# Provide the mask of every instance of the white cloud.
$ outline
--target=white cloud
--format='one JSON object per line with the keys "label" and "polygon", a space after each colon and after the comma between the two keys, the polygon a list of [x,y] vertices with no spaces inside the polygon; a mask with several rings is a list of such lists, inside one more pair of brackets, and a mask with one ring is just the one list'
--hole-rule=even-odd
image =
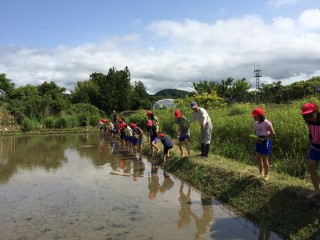
{"label": "white cloud", "polygon": [[66,46],[59,46],[54,49],[40,49],[11,46],[0,48],[0,72],[6,73],[8,78],[13,80],[17,85],[24,85],[29,84],[38,85],[45,81],[54,81],[60,86],[72,91],[77,81],[88,80],[91,73],[100,72],[107,74],[109,68],[114,67],[119,70],[128,66],[131,73],[132,81],[142,81],[150,93],[154,93],[165,88],[174,88],[191,91],[192,82],[207,80],[219,81],[228,77],[239,79],[245,77],[254,85],[253,69],[256,64],[261,66],[263,76],[259,82],[281,81],[287,84],[296,80],[305,80],[320,73],[320,58],[319,9],[313,9],[302,12],[298,19],[278,17],[273,19],[272,23],[265,23],[259,16],[251,15],[225,20],[219,20],[212,24],[187,19],[182,22],[166,21],[157,21],[152,23],[147,27],[150,35],[140,35],[136,34],[119,37],[108,37],[98,44],[85,44],[72,49]]}
{"label": "white cloud", "polygon": [[299,17],[298,22],[304,27],[308,29],[316,29],[320,30],[320,9],[311,9],[303,12],[302,13]]}
{"label": "white cloud", "polygon": [[278,8],[288,5],[301,1],[304,1],[302,0],[269,0],[268,3],[268,4],[276,7],[277,8]]}

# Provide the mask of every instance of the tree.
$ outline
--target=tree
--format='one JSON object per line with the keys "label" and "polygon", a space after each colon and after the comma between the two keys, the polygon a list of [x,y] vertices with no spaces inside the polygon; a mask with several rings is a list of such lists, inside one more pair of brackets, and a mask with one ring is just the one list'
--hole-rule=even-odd
{"label": "tree", "polygon": [[149,94],[148,94],[144,85],[143,82],[140,81],[136,82],[135,80],[135,84],[132,91],[131,98],[131,108],[132,110],[143,109],[149,109],[151,105],[151,101],[149,99]]}
{"label": "tree", "polygon": [[60,114],[62,111],[67,109],[70,103],[69,102],[66,97],[64,93],[67,90],[64,88],[58,87],[56,83],[52,81],[50,83],[46,82],[45,82],[36,88],[38,88],[39,95],[48,107],[49,113],[49,115],[53,115]]}
{"label": "tree", "polygon": [[7,95],[11,93],[14,89],[15,88],[15,84],[11,82],[11,80],[6,78],[6,74],[2,73],[1,75],[0,73],[0,96],[3,95]]}
{"label": "tree", "polygon": [[72,103],[88,103],[93,105],[97,105],[97,100],[99,93],[99,88],[97,84],[94,81],[90,80],[89,81],[79,82],[77,84],[74,91],[71,92],[71,99]]}

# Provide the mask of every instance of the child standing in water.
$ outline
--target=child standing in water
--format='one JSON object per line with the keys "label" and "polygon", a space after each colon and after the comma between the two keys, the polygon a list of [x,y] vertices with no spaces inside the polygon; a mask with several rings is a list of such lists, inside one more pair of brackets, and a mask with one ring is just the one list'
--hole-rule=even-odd
{"label": "child standing in water", "polygon": [[258,140],[256,143],[256,159],[258,166],[259,170],[259,174],[265,178],[265,180],[269,180],[269,164],[268,157],[270,153],[271,147],[271,137],[275,135],[275,131],[274,130],[271,122],[265,118],[263,109],[259,108],[255,108],[252,112],[251,115],[255,121],[254,126],[254,130],[257,136],[258,136]]}
{"label": "child standing in water", "polygon": [[309,132],[309,142],[308,142],[310,147],[309,154],[309,172],[312,183],[314,188],[314,192],[307,196],[308,200],[320,194],[319,183],[318,177],[316,173],[320,158],[320,116],[319,112],[318,107],[316,104],[312,103],[307,103],[303,105],[301,109],[301,113],[304,119],[308,126]]}

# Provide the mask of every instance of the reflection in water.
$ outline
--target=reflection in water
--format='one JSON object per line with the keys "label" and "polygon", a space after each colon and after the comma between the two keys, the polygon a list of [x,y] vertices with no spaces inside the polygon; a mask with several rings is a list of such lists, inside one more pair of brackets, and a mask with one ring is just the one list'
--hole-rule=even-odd
{"label": "reflection in water", "polygon": [[265,228],[260,228],[259,233],[259,238],[257,239],[262,240],[270,240],[271,238],[270,239],[271,234],[270,230]]}
{"label": "reflection in water", "polygon": [[[0,166],[0,183],[8,181],[17,171],[20,168],[24,169],[43,168],[47,171],[54,170],[61,167],[63,163],[66,159],[64,155],[64,150],[70,143],[66,137],[62,135],[58,137],[56,136],[37,136],[32,137],[24,136],[10,136],[0,137],[1,148],[0,159],[1,159]],[[19,150],[16,152],[16,146],[19,146]]]}
{"label": "reflection in water", "polygon": [[209,231],[209,229],[213,221],[213,216],[212,197],[208,195],[206,195],[202,193],[201,196],[202,215],[200,216],[192,212],[192,215],[195,221],[197,230],[195,234],[194,239],[202,239],[202,236],[206,235]]}
{"label": "reflection in water", "polygon": [[184,193],[184,182],[182,181],[180,186],[179,193],[180,210],[179,213],[178,227],[179,229],[184,228],[184,226],[189,224],[190,223],[191,213],[191,185],[188,186],[187,194]]}
{"label": "reflection in water", "polygon": [[[0,212],[0,232],[4,239],[163,239],[228,239],[232,238],[243,239],[277,239],[274,234],[262,229],[257,233],[246,226],[241,225],[236,216],[221,210],[221,204],[217,205],[211,196],[200,193],[189,184],[178,179],[163,170],[154,162],[148,161],[139,154],[135,154],[128,148],[103,133],[99,134],[86,133],[64,135],[0,137]],[[16,174],[15,181],[8,181]]]}
{"label": "reflection in water", "polygon": [[156,195],[160,190],[161,186],[159,181],[158,170],[158,166],[157,166],[153,163],[152,162],[151,169],[151,175],[149,172],[148,177],[148,182],[149,194],[149,198],[150,200],[154,200],[156,196]]}

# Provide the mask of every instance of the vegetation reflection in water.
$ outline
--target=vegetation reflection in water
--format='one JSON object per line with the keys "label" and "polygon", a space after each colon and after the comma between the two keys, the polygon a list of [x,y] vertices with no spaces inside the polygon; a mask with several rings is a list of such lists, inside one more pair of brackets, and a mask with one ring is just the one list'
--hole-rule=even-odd
{"label": "vegetation reflection in water", "polygon": [[[141,155],[128,152],[126,148],[102,135],[89,133],[81,134],[29,136],[12,136],[0,137],[0,187],[6,185],[14,175],[24,170],[39,170],[55,173],[64,167],[68,162],[72,161],[66,152],[69,150],[76,151],[80,160],[87,159],[92,163],[95,169],[105,170],[108,165],[110,175],[115,177],[122,176],[128,177],[136,183],[146,187],[143,191],[149,202],[145,203],[143,198],[138,200],[152,209],[156,206],[161,206],[160,211],[167,216],[159,215],[141,222],[147,226],[146,222],[159,221],[163,224],[164,230],[159,231],[147,231],[144,236],[156,236],[160,239],[165,239],[169,236],[177,236],[169,239],[210,239],[225,238],[235,236],[239,239],[278,239],[275,234],[258,228],[244,218],[234,217],[235,215],[223,206],[211,196],[199,192],[186,183],[165,172],[154,163],[146,161]],[[141,191],[137,185],[132,185],[131,189],[125,189],[131,199],[133,192]],[[110,239],[118,239],[116,231],[112,233],[110,226],[106,228]],[[136,211],[128,213],[131,221],[137,221],[138,215]],[[129,238],[134,239],[135,233],[131,233]],[[49,230],[47,238],[52,237]],[[96,239],[101,238],[94,232]],[[109,198],[101,194],[100,198]],[[70,238],[67,232],[64,236]],[[117,184],[122,185],[117,179]],[[3,212],[6,206],[2,206]],[[148,209],[146,216],[150,213]],[[1,201],[4,205],[6,201]],[[116,207],[111,211],[116,211]]]}

